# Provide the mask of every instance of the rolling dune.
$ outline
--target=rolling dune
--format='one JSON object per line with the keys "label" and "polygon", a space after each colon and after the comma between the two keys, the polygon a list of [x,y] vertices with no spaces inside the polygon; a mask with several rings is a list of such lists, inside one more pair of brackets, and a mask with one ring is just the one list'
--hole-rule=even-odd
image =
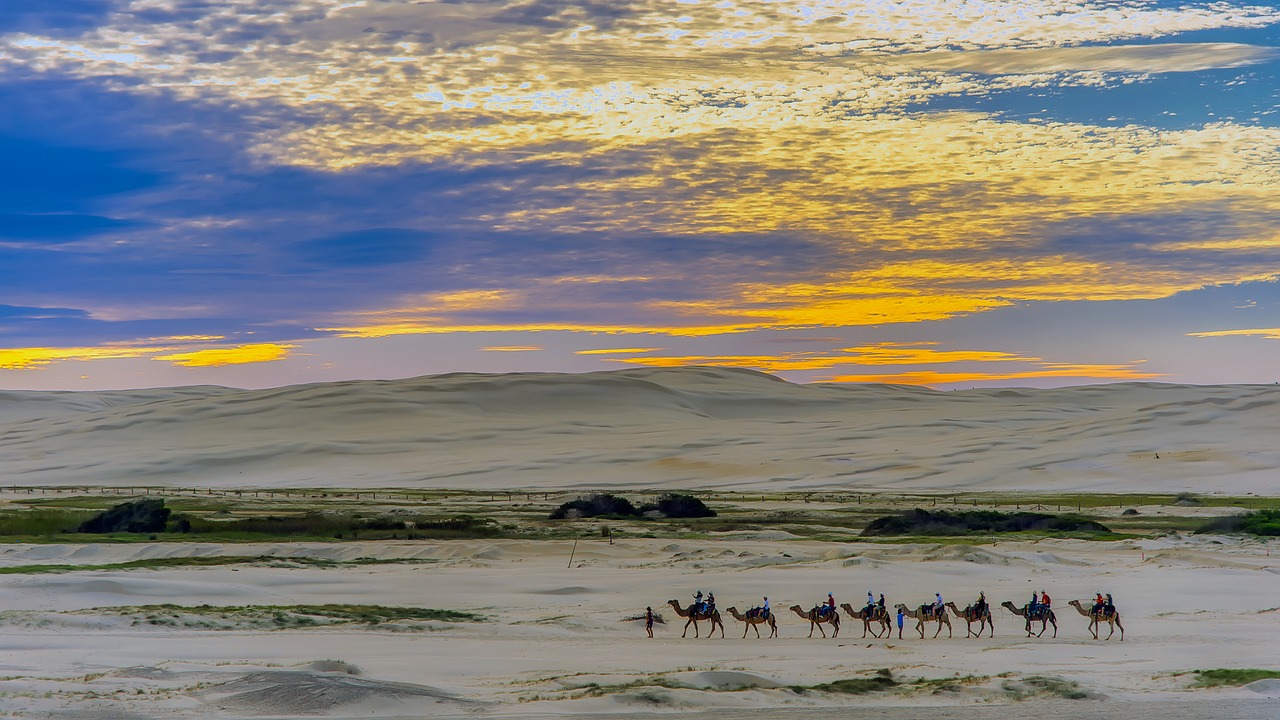
{"label": "rolling dune", "polygon": [[388,381],[351,381],[255,390],[203,387],[97,392],[0,393],[0,458],[10,485],[196,485],[216,487],[629,488],[988,490],[1273,493],[1280,485],[1280,451],[1269,435],[1280,423],[1280,387],[1267,385],[1201,386],[1131,383],[1052,389],[992,389],[946,392],[907,386],[792,384],[761,372],[718,368],[680,368],[586,373],[455,374]]}

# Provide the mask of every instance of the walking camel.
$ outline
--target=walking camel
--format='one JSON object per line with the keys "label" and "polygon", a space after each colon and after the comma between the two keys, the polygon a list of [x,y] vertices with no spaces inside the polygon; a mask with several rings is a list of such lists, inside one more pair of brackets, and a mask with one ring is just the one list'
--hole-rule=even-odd
{"label": "walking camel", "polygon": [[790,609],[798,615],[810,621],[811,625],[810,631],[808,637],[811,639],[814,628],[819,630],[824,638],[826,637],[825,631],[821,626],[827,622],[833,626],[833,638],[838,636],[840,625],[840,620],[839,611],[833,610],[827,613],[819,613],[819,609],[816,607],[806,613],[799,605],[794,605]]}
{"label": "walking camel", "polygon": [[887,612],[881,613],[868,614],[865,610],[854,610],[851,605],[847,603],[843,603],[841,607],[850,618],[864,621],[864,633],[863,638],[867,637],[867,632],[871,630],[871,622],[878,622],[882,627],[872,632],[876,638],[881,638],[881,631],[890,631],[890,620]]}
{"label": "walking camel", "polygon": [[949,637],[953,637],[951,623],[945,608],[935,614],[930,609],[933,605],[923,605],[918,609],[909,609],[903,603],[895,604],[895,608],[901,610],[905,616],[917,619],[917,629],[923,640],[924,636],[923,626],[926,621],[938,621],[938,627],[933,638],[937,637],[945,623],[949,633]]}
{"label": "walking camel", "polygon": [[716,626],[720,627],[723,639],[724,635],[724,626],[718,611],[713,611],[709,614],[702,612],[694,612],[692,605],[688,610],[682,608],[678,600],[672,600],[668,601],[678,615],[688,619],[682,633],[682,639],[686,636],[688,627],[691,623],[695,630],[695,637],[699,637],[698,620],[710,620],[711,628],[708,637],[712,637]]}
{"label": "walking camel", "polygon": [[1055,612],[1048,608],[1043,608],[1033,616],[1029,616],[1025,607],[1021,608],[1014,606],[1012,602],[1006,601],[1000,604],[1016,615],[1023,617],[1026,621],[1026,625],[1027,637],[1031,637],[1033,633],[1031,629],[1031,624],[1032,620],[1040,620],[1042,623],[1042,628],[1039,634],[1035,634],[1035,637],[1041,637],[1045,631],[1048,624],[1052,624],[1054,630],[1053,637],[1056,637],[1057,628]]}
{"label": "walking camel", "polygon": [[760,635],[758,625],[767,624],[771,629],[770,637],[773,638],[778,636],[776,620],[771,612],[767,617],[758,611],[754,613],[749,612],[746,616],[741,615],[736,607],[728,607],[727,612],[736,620],[745,623],[743,638],[746,638],[749,630],[754,629],[759,639]]}
{"label": "walking camel", "polygon": [[1068,602],[1079,612],[1090,619],[1089,629],[1096,640],[1099,639],[1100,622],[1105,621],[1110,625],[1110,632],[1106,640],[1110,640],[1117,626],[1121,632],[1121,642],[1124,638],[1124,629],[1121,623],[1118,611],[1113,608],[1109,612],[1105,609],[1097,613],[1085,609],[1080,601],[1072,600]]}
{"label": "walking camel", "polygon": [[[957,617],[965,619],[967,624],[967,638],[972,636],[981,637],[981,633],[985,627],[990,626],[990,633],[989,637],[993,637],[994,633],[994,625],[989,606],[983,608],[983,610],[980,614],[972,605],[966,607],[963,611],[957,608],[953,601],[945,603]],[[978,633],[974,633],[971,629],[971,624],[976,621],[981,623]]]}

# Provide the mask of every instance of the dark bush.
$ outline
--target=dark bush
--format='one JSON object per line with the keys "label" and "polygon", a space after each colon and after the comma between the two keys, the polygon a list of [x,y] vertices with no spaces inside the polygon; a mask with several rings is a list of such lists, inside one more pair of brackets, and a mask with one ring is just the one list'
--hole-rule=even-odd
{"label": "dark bush", "polygon": [[574,517],[614,517],[623,518],[640,514],[630,501],[610,494],[600,493],[581,497],[561,505],[549,515],[549,519],[562,519]]}
{"label": "dark bush", "polygon": [[643,505],[640,509],[641,513],[656,510],[666,517],[673,518],[691,518],[714,517],[718,514],[709,508],[699,499],[691,495],[674,493],[668,493],[659,497],[655,503]]}
{"label": "dark bush", "polygon": [[117,505],[82,523],[76,530],[81,533],[116,533],[120,532],[139,533],[152,533],[164,531],[172,510],[165,507],[163,499],[153,498],[142,498]]}
{"label": "dark bush", "polygon": [[1196,533],[1245,533],[1263,536],[1280,536],[1280,510],[1270,509],[1215,519],[1198,528]]}
{"label": "dark bush", "polygon": [[1027,512],[1003,513],[992,511],[931,512],[923,509],[915,509],[898,515],[882,517],[872,521],[862,533],[863,536],[922,535],[936,535],[941,536],[992,533],[1038,531],[1074,532],[1079,531],[1110,532],[1108,528],[1097,522],[1071,515],[1055,515]]}

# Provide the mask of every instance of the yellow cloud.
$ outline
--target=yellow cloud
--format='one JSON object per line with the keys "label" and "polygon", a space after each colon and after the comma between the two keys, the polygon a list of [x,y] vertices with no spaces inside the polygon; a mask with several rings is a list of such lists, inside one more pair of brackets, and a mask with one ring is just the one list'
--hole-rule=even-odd
{"label": "yellow cloud", "polygon": [[214,348],[157,356],[151,359],[169,362],[182,367],[214,367],[241,364],[277,361],[287,358],[290,350],[300,346],[290,344],[262,343],[258,344],[243,345],[231,348]]}
{"label": "yellow cloud", "polygon": [[1240,336],[1258,336],[1269,339],[1280,339],[1280,328],[1262,328],[1258,329],[1246,329],[1211,331],[1190,333],[1186,334],[1191,337],[1217,337]]}
{"label": "yellow cloud", "polygon": [[521,352],[540,351],[545,349],[539,346],[491,346],[482,348],[482,351],[489,352]]}
{"label": "yellow cloud", "polygon": [[106,347],[38,348],[0,349],[0,370],[26,370],[39,368],[60,361],[81,361],[146,357],[155,352],[161,351],[165,348],[147,347],[125,347],[110,346]]}

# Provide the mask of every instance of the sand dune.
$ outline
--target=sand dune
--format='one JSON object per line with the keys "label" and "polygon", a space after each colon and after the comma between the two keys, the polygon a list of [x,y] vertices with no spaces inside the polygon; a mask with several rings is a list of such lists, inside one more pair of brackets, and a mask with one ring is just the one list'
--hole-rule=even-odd
{"label": "sand dune", "polygon": [[228,487],[617,488],[685,487],[735,489],[912,489],[1273,492],[1280,484],[1280,451],[1268,431],[1280,424],[1280,386],[1192,386],[1131,383],[1056,389],[993,389],[953,392],[885,385],[795,385],[758,372],[716,368],[680,368],[569,374],[446,375],[390,381],[351,381],[259,390],[201,387],[107,392],[7,393],[0,397],[0,457],[9,483],[22,485],[139,484]]}

